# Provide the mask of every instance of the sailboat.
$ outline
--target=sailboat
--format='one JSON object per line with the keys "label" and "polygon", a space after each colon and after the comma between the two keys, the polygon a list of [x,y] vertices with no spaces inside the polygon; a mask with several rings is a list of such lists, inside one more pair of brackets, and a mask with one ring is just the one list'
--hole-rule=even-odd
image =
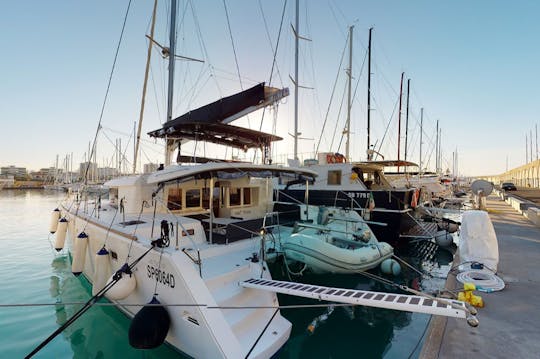
{"label": "sailboat", "polygon": [[[273,179],[284,175],[298,177],[311,182],[316,175],[311,169],[275,166],[264,156],[266,164],[219,162],[209,159],[188,159],[192,164],[167,165],[152,173],[117,178],[106,183],[110,190],[108,200],[99,201],[83,192],[66,200],[52,215],[50,232],[55,234],[54,248],[59,251],[66,247],[72,255],[72,271],[74,275],[83,275],[92,285],[92,297],[83,308],[32,352],[31,356],[102,297],[113,303],[132,320],[129,332],[129,343],[136,348],[150,349],[166,343],[192,357],[217,358],[271,358],[289,339],[292,324],[281,315],[277,293],[337,302],[468,318],[470,313],[462,302],[441,299],[436,301],[419,295],[406,295],[308,285],[272,280],[266,259],[266,243],[275,223],[274,218],[280,207],[273,199]],[[240,116],[279,99],[286,92],[261,85],[240,94],[231,96],[166,122],[163,127],[149,134],[166,140],[166,159],[171,159],[175,148],[193,136],[239,148],[260,148],[267,154],[269,144],[276,136],[225,124],[226,120]],[[176,2],[172,0],[171,23],[171,54],[174,54],[174,31]]]}
{"label": "sailboat", "polygon": [[[392,166],[417,166],[413,163],[404,161],[374,161],[372,157],[375,152],[370,145],[369,125],[370,121],[370,76],[368,76],[368,161],[361,161],[353,162],[349,153],[352,64],[352,45],[353,27],[349,27],[348,110],[347,124],[344,132],[347,136],[346,143],[346,153],[324,152],[317,154],[317,158],[305,160],[304,165],[318,174],[315,184],[309,185],[309,205],[330,206],[344,208],[352,208],[361,215],[373,221],[385,225],[370,225],[377,238],[394,246],[399,246],[405,243],[400,235],[418,224],[412,215],[420,194],[420,189],[392,186],[384,175],[384,168]],[[290,181],[283,184],[278,201],[304,201],[304,192],[308,189],[304,182]],[[368,63],[368,69],[371,63],[371,28],[370,31]],[[299,165],[295,144],[294,159],[289,162],[294,165]],[[296,35],[296,61],[298,61],[298,35]],[[295,112],[295,134],[298,120]],[[298,79],[296,78],[294,87],[298,88]],[[299,33],[297,28],[295,34]]]}

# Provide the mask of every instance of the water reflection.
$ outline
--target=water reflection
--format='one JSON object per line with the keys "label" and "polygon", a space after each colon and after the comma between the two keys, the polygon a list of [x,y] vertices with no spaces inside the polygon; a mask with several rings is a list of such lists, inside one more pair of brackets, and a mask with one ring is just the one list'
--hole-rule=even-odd
{"label": "water reflection", "polygon": [[[118,311],[115,307],[94,305],[79,318],[66,328],[61,335],[69,345],[73,358],[117,358],[122,356],[132,358],[180,358],[179,353],[164,345],[154,350],[142,351],[129,347],[127,330],[128,331],[130,320]],[[52,260],[51,265],[53,275],[50,276],[50,285],[49,292],[52,299],[58,303],[53,307],[57,325],[61,326],[79,310],[84,305],[71,303],[85,303],[91,296],[91,286],[82,276],[78,278],[73,276],[71,272],[68,256],[58,256]],[[50,334],[49,332],[43,339]]]}

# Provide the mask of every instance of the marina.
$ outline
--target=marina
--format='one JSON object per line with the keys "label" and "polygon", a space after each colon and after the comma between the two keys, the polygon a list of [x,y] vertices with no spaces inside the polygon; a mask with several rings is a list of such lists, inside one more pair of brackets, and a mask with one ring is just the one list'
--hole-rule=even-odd
{"label": "marina", "polygon": [[[25,72],[6,71],[6,116],[0,128],[0,250],[4,253],[0,275],[0,353],[7,358],[286,358],[408,358],[504,357],[535,358],[539,350],[539,308],[534,299],[540,290],[536,266],[540,246],[540,176],[537,123],[525,129],[525,164],[519,159],[514,131],[495,124],[513,124],[494,89],[485,51],[497,49],[488,36],[471,41],[492,25],[487,17],[478,23],[445,3],[425,8],[396,4],[393,12],[378,3],[288,1],[266,2],[168,0],[111,2],[99,0],[94,4],[31,6],[46,24],[39,32],[33,20],[23,32],[18,17],[27,10],[14,3],[8,10],[14,40],[35,43],[35,66],[24,66]],[[32,76],[31,107],[17,96],[24,76]],[[525,18],[510,31],[523,34],[522,24],[537,24],[520,6],[508,11]],[[18,70],[24,62],[14,55],[1,59]],[[419,22],[404,21],[419,10],[425,12]],[[471,15],[485,12],[477,3],[468,5]],[[537,117],[521,104],[521,118]],[[510,103],[535,97],[532,89]],[[524,90],[512,84],[511,98]],[[523,85],[535,77],[529,73],[521,78]],[[513,51],[498,54],[511,62]],[[461,21],[447,22],[452,12]],[[497,85],[510,86],[502,75]],[[501,10],[495,5],[488,10],[498,15]],[[483,124],[491,117],[489,135]]]}

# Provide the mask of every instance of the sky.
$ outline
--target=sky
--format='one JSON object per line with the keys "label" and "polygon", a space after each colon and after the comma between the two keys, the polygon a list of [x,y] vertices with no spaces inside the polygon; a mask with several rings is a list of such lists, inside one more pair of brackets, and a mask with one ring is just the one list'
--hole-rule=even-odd
{"label": "sky", "polygon": [[[424,168],[435,169],[436,120],[441,128],[443,168],[452,169],[453,155],[457,151],[459,173],[465,175],[499,174],[526,162],[525,137],[533,137],[533,159],[537,156],[535,127],[540,121],[536,107],[540,96],[540,45],[538,41],[540,4],[536,1],[460,0],[442,2],[414,0],[409,1],[301,0],[299,34],[312,41],[300,40],[299,63],[299,84],[305,87],[299,90],[299,155],[300,159],[313,158],[315,150],[345,153],[345,141],[342,137],[346,115],[346,69],[348,65],[348,27],[353,26],[352,86],[354,93],[351,109],[351,160],[365,160],[367,129],[367,55],[368,29],[372,28],[371,138],[386,159],[397,159],[398,143],[398,105],[401,72],[410,81],[407,159],[417,163],[420,158],[420,114],[423,107],[422,152]],[[21,1],[3,2],[0,14],[0,37],[3,54],[0,58],[0,166],[15,165],[34,170],[55,165],[55,161],[72,155],[75,169],[85,159],[101,118],[96,157],[100,166],[115,167],[117,157],[113,148],[120,138],[126,166],[133,162],[133,131],[139,115],[153,0],[79,1]],[[289,88],[292,94],[272,110],[253,114],[235,124],[274,133],[284,138],[273,147],[274,161],[284,163],[293,153],[294,112],[293,83],[289,77],[294,75],[294,39],[291,27],[295,20],[295,2],[291,0],[178,0],[177,54],[200,59],[205,63],[177,61],[173,117],[264,81],[272,86]],[[143,124],[141,163],[163,161],[163,147],[145,134],[158,128],[165,121],[167,64],[154,46]],[[161,44],[167,44],[169,1],[159,1],[154,39]],[[184,146],[183,151],[209,156],[222,155],[253,159],[253,155],[199,145]],[[404,86],[401,121],[400,158],[404,159],[406,86]],[[129,10],[108,92],[105,98],[126,11],[130,2]]]}

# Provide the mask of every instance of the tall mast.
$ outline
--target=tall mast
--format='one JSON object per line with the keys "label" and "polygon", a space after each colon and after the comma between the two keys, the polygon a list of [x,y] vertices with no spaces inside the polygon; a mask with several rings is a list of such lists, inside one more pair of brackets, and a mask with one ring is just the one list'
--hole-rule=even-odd
{"label": "tall mast", "polygon": [[407,90],[406,109],[406,120],[405,131],[404,160],[407,161],[407,154],[408,136],[408,132],[409,112],[409,104],[410,84],[410,79],[408,79],[407,84]]}
{"label": "tall mast", "polygon": [[368,160],[372,160],[372,155],[370,152],[370,117],[371,105],[370,107],[371,99],[371,46],[372,32],[373,28],[369,29],[368,53],[368,78],[367,101],[367,154]]}
{"label": "tall mast", "polygon": [[421,109],[420,128],[420,144],[419,163],[419,175],[421,174],[422,170],[422,152],[423,130],[423,113],[424,109],[422,107]]}
{"label": "tall mast", "polygon": [[[137,162],[138,152],[140,142],[140,138],[142,129],[142,124],[145,104],[145,100],[150,64],[153,43],[150,39],[148,46],[146,66],[143,87],[142,99],[141,104],[140,113],[137,132],[135,144],[134,155],[133,169],[133,173],[136,173]],[[154,37],[154,33],[156,16],[157,6],[157,0],[155,0],[154,3],[152,18],[151,22],[150,37],[152,40]]]}
{"label": "tall mast", "polygon": [[536,135],[536,159],[538,162],[538,124],[535,124],[534,127],[535,127]]}
{"label": "tall mast", "polygon": [[[173,97],[174,77],[175,53],[176,37],[175,39],[176,27],[176,17],[177,5],[176,0],[171,0],[171,14],[169,44],[169,62],[168,85],[168,92],[167,113],[167,117],[166,122],[172,120]],[[170,145],[174,142],[166,138],[165,151],[165,165],[170,165],[171,161],[171,156]]]}
{"label": "tall mast", "polygon": [[527,164],[529,162],[528,145],[528,138],[526,133],[525,138],[526,136],[525,140],[526,156],[526,160],[525,164]]}
{"label": "tall mast", "polygon": [[436,157],[435,172],[438,173],[439,169],[439,120],[437,120],[436,125]]}
{"label": "tall mast", "polygon": [[534,159],[533,154],[533,149],[532,132],[532,128],[530,131],[530,138],[529,136],[530,144],[530,161],[531,163]]}
{"label": "tall mast", "polygon": [[[401,122],[402,104],[403,84],[404,73],[403,71],[401,75],[400,86],[399,104],[398,117],[398,131],[397,152],[397,159],[399,162],[400,158],[400,151],[401,131]],[[399,170],[399,165],[398,167],[398,172]]]}
{"label": "tall mast", "polygon": [[347,113],[346,136],[347,134],[346,141],[346,157],[347,161],[351,162],[350,153],[350,127],[351,105],[351,94],[352,72],[352,58],[353,34],[353,30],[354,26],[349,26],[349,67],[347,72],[348,78],[348,100]]}
{"label": "tall mast", "polygon": [[299,0],[296,0],[296,8],[295,31],[295,89],[295,93],[294,104],[295,108],[294,117],[294,159],[298,161],[298,79],[299,57]]}

